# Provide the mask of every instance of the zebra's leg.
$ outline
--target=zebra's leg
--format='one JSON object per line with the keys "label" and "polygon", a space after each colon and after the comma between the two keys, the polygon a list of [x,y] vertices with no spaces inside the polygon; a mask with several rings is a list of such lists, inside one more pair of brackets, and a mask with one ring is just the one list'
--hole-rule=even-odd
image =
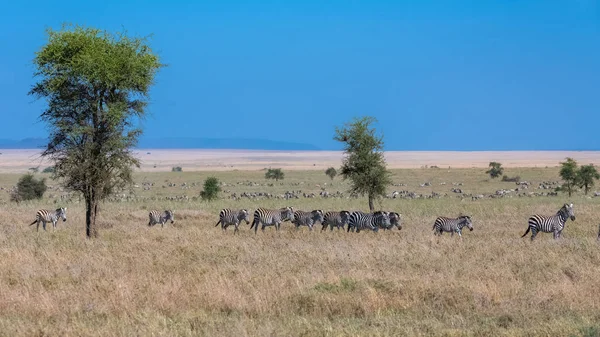
{"label": "zebra's leg", "polygon": [[46,230],[46,221],[44,220],[42,220],[43,228],[45,232]]}
{"label": "zebra's leg", "polygon": [[239,223],[234,223],[235,228],[234,229],[234,234],[238,233],[239,235],[238,231],[239,233]]}
{"label": "zebra's leg", "polygon": [[36,227],[36,231],[40,231],[39,230],[40,219],[39,221],[38,219]]}
{"label": "zebra's leg", "polygon": [[538,232],[537,228],[533,227],[531,230],[532,234],[531,237],[531,241],[533,241],[536,236]]}
{"label": "zebra's leg", "polygon": [[462,240],[462,236],[460,228],[459,230],[458,228],[457,233]]}

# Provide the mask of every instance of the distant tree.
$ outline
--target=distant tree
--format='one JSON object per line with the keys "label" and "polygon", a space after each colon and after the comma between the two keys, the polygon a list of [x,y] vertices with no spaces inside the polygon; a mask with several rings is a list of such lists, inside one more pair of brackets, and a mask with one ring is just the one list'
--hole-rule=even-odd
{"label": "distant tree", "polygon": [[271,169],[270,167],[265,174],[265,178],[268,179],[273,179],[277,181],[279,180],[283,180],[285,176],[285,175],[281,168]]}
{"label": "distant tree", "polygon": [[566,158],[566,162],[560,162],[561,168],[559,172],[560,176],[564,182],[560,190],[567,192],[570,198],[577,185],[578,174],[577,162],[571,158]]}
{"label": "distant tree", "polygon": [[31,173],[38,173],[39,171],[39,166],[37,167],[32,167],[28,169]]}
{"label": "distant tree", "polygon": [[325,174],[330,177],[331,180],[333,180],[337,174],[337,170],[335,168],[331,167],[325,171]]}
{"label": "distant tree", "polygon": [[47,106],[39,118],[48,124],[50,129],[49,143],[42,155],[54,163],[55,171],[54,175],[66,189],[81,192],[85,200],[86,214],[86,234],[88,238],[97,236],[96,220],[99,202],[116,192],[133,185],[133,167],[139,167],[140,162],[130,150],[136,145],[141,131],[137,126],[140,119],[144,117],[151,87],[157,72],[162,66],[157,55],[153,53],[145,38],[130,37],[123,33],[112,34],[106,31],[87,27],[66,25],[60,30],[47,30],[48,42],[36,53],[33,63],[35,70],[34,74],[39,80],[28,94],[47,101]]}
{"label": "distant tree", "polygon": [[221,191],[220,184],[219,180],[215,177],[209,177],[205,180],[203,189],[200,193],[201,198],[204,200],[209,201],[216,200],[218,197],[219,192]]}
{"label": "distant tree", "polygon": [[489,167],[490,169],[485,173],[489,174],[492,179],[502,176],[503,172],[502,164],[497,162],[491,162],[489,163]]}
{"label": "distant tree", "polygon": [[20,200],[26,200],[41,199],[47,189],[45,178],[40,179],[36,179],[33,174],[29,173],[20,178],[17,184],[16,189],[18,195]]}
{"label": "distant tree", "polygon": [[581,166],[577,172],[576,182],[579,187],[584,189],[584,193],[587,195],[590,188],[594,186],[595,180],[600,179],[600,174],[594,166],[593,163],[589,165],[585,165]]}
{"label": "distant tree", "polygon": [[174,167],[172,167],[172,172],[182,172],[182,167],[178,166]]}
{"label": "distant tree", "polygon": [[55,170],[54,166],[50,166],[43,169],[42,173],[49,173],[51,174],[55,172]]}
{"label": "distant tree", "polygon": [[384,144],[382,136],[376,135],[376,130],[370,126],[377,121],[374,117],[355,118],[352,122],[346,124],[341,128],[336,128],[334,139],[342,143],[344,147],[345,156],[342,161],[341,174],[344,179],[351,179],[351,185],[350,192],[360,195],[367,195],[370,210],[374,212],[374,201],[386,195],[386,187],[392,183],[390,173],[387,169],[383,149]]}

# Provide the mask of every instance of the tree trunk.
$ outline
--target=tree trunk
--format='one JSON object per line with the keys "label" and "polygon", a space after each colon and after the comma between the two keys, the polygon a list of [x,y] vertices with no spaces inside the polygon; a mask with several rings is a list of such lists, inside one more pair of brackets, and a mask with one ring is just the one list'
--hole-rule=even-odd
{"label": "tree trunk", "polygon": [[371,214],[374,210],[374,202],[373,197],[370,193],[368,196],[369,207]]}
{"label": "tree trunk", "polygon": [[95,192],[94,194],[93,189],[86,197],[86,236],[89,238],[96,238],[97,236],[96,222],[97,206],[97,201],[95,197]]}

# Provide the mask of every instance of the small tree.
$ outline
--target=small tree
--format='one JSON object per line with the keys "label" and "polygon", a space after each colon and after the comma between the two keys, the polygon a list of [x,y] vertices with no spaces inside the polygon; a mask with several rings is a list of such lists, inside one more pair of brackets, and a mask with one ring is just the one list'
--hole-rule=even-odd
{"label": "small tree", "polygon": [[174,167],[172,167],[172,172],[182,172],[182,167],[178,166]]}
{"label": "small tree", "polygon": [[201,198],[204,200],[209,201],[216,200],[218,197],[219,192],[221,191],[220,184],[219,180],[215,177],[209,177],[205,180],[203,189],[200,193]]}
{"label": "small tree", "polygon": [[577,178],[576,176],[577,184],[579,187],[584,189],[584,193],[587,195],[590,188],[594,186],[595,180],[600,179],[600,174],[594,166],[593,163],[589,165],[585,165],[581,166],[577,173]]}
{"label": "small tree", "polygon": [[490,169],[485,173],[489,174],[492,179],[499,177],[503,174],[503,171],[502,164],[497,162],[491,162],[489,163],[489,167]]}
{"label": "small tree", "polygon": [[272,169],[270,168],[265,174],[265,178],[268,179],[273,179],[277,181],[279,180],[283,180],[285,176],[284,173],[281,168]]}
{"label": "small tree", "polygon": [[45,178],[37,179],[30,173],[21,177],[18,182],[16,190],[20,200],[26,200],[41,199],[47,189]]}
{"label": "small tree", "polygon": [[575,189],[577,185],[578,176],[577,163],[574,159],[570,158],[566,158],[566,162],[561,162],[561,168],[559,172],[560,177],[563,179],[564,183],[561,189],[562,191],[566,191],[571,198],[572,193]]}
{"label": "small tree", "polygon": [[374,128],[371,128],[371,124],[377,121],[374,117],[355,118],[352,122],[346,124],[341,128],[336,128],[334,139],[342,143],[344,147],[345,156],[342,161],[341,174],[344,179],[350,179],[351,183],[350,194],[368,195],[369,210],[374,211],[374,200],[385,196],[387,186],[392,182],[390,173],[387,169],[383,151],[383,136],[377,136]]}
{"label": "small tree", "polygon": [[335,168],[331,167],[325,171],[325,174],[330,177],[331,180],[333,180],[337,174],[337,170]]}

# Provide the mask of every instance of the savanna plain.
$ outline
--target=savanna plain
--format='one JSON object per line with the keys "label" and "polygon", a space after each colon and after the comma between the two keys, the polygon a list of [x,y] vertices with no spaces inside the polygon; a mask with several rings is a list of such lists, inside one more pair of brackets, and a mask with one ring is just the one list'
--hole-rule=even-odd
{"label": "savanna plain", "polygon": [[[297,230],[287,221],[277,233],[272,226],[256,234],[243,223],[238,235],[215,226],[221,208],[293,207],[304,210],[368,210],[366,198],[321,198],[319,192],[346,192],[349,184],[337,177],[332,181],[320,170],[285,170],[285,180],[277,182],[264,180],[264,170],[231,170],[185,172],[138,172],[132,196],[102,203],[98,221],[99,239],[85,239],[85,210],[77,197],[61,200],[58,184],[43,173],[52,187],[41,200],[12,204],[6,191],[0,192],[0,336],[389,336],[596,336],[600,334],[600,245],[596,238],[600,221],[599,198],[576,195],[517,197],[470,199],[450,190],[459,186],[464,194],[494,194],[495,190],[517,188],[515,183],[489,179],[483,168],[430,168],[392,169],[394,183],[406,186],[390,186],[387,192],[406,190],[430,196],[433,191],[443,196],[430,199],[383,199],[375,207],[402,213],[402,230],[350,233],[317,227],[311,232],[305,226]],[[573,202],[577,221],[567,223],[562,240],[554,241],[551,234],[540,233],[534,242],[522,237],[530,214],[554,215],[565,202]],[[473,216],[474,231],[463,230],[463,238],[446,234],[436,238],[431,229],[437,215],[454,217],[461,213]],[[543,181],[558,181],[558,167],[512,168],[504,173],[532,183],[526,192],[549,192],[535,189]],[[67,206],[67,221],[45,231],[29,226],[39,208],[53,209]],[[220,200],[206,203],[198,198],[203,180],[212,175],[224,183]],[[174,209],[176,223],[148,227],[148,210]],[[232,193],[265,192],[275,195],[301,190],[299,199],[229,198]],[[21,173],[1,173],[0,186],[6,189],[16,184]],[[315,193],[315,198],[303,198],[302,193]]]}

